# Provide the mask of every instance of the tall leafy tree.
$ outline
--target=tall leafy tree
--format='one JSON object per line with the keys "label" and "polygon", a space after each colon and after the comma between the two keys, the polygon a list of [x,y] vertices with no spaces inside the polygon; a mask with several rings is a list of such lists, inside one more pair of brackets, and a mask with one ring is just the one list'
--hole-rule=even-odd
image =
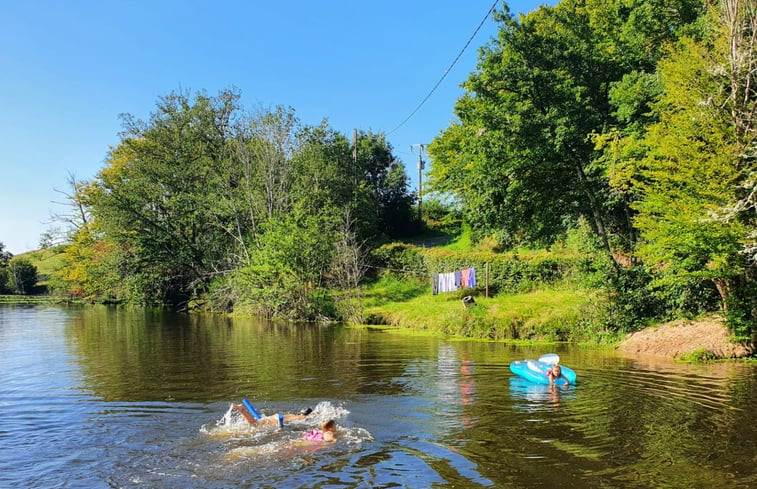
{"label": "tall leafy tree", "polygon": [[542,7],[528,15],[516,19],[506,10],[497,17],[501,25],[497,39],[481,50],[478,68],[464,85],[468,93],[457,102],[456,109],[459,121],[443,132],[429,148],[433,161],[431,184],[435,190],[452,192],[464,202],[467,217],[481,233],[501,232],[507,242],[549,243],[579,216],[587,216],[601,239],[608,256],[612,256],[614,236],[627,236],[631,231],[622,200],[614,197],[608,184],[606,170],[589,135],[601,132],[616,122],[609,96],[611,86],[633,70],[642,71],[653,68],[661,44],[676,35],[678,27],[696,18],[696,2],[687,0],[633,1],[564,0],[554,7]]}
{"label": "tall leafy tree", "polygon": [[28,260],[24,258],[16,258],[10,260],[8,267],[9,285],[16,293],[25,295],[32,293],[37,282],[37,268]]}
{"label": "tall leafy tree", "polygon": [[707,18],[705,34],[701,39],[684,38],[658,66],[664,89],[654,108],[660,121],[650,126],[643,141],[646,152],[633,169],[631,184],[642,197],[633,205],[638,213],[635,223],[641,231],[644,242],[638,253],[656,273],[658,284],[680,284],[689,281],[709,281],[717,287],[726,310],[734,298],[738,299],[739,322],[754,321],[754,283],[755,263],[747,252],[757,223],[754,207],[744,203],[754,189],[755,160],[755,128],[753,120],[757,105],[753,68],[757,61],[753,48],[757,12],[752,2],[724,0]]}
{"label": "tall leafy tree", "polygon": [[13,256],[10,252],[4,250],[5,246],[1,241],[0,243],[0,292],[4,292],[8,286],[9,279],[8,266],[9,262]]}
{"label": "tall leafy tree", "polygon": [[220,171],[227,154],[227,139],[238,97],[236,93],[225,91],[214,97],[198,93],[192,101],[188,95],[175,93],[160,99],[155,113],[145,123],[125,115],[123,140],[112,152],[107,165],[99,174],[96,183],[99,189],[92,201],[95,216],[100,220],[106,234],[117,243],[128,243],[136,258],[136,265],[143,277],[141,286],[146,297],[176,305],[185,303],[197,288],[201,289],[215,271],[225,268],[226,251],[230,238],[221,224],[232,218],[219,204],[219,182],[224,176]]}
{"label": "tall leafy tree", "polygon": [[[242,114],[235,91],[222,91],[215,97],[174,93],[160,99],[156,110],[146,122],[125,115],[122,141],[111,150],[107,163],[93,182],[77,182],[73,198],[86,217],[67,250],[66,280],[75,294],[99,300],[119,300],[123,298],[181,306],[209,291],[215,307],[229,310],[237,304],[277,316],[314,318],[330,307],[327,289],[333,282],[333,259],[340,235],[362,240],[408,228],[403,219],[410,216],[410,199],[402,165],[396,162],[383,136],[363,132],[357,146],[323,122],[317,126],[302,126],[291,108],[280,107]],[[360,217],[350,221],[352,229],[335,230],[344,213]]]}

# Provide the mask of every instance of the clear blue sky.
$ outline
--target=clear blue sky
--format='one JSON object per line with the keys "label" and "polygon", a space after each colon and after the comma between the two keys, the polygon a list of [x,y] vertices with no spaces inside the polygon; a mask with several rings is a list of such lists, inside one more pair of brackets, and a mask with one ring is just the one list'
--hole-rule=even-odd
{"label": "clear blue sky", "polygon": [[[431,91],[483,19],[494,0],[392,0],[372,2],[340,0],[274,2],[270,1],[81,1],[0,0],[0,242],[14,255],[37,248],[51,212],[63,210],[51,202],[64,198],[53,189],[65,190],[69,172],[81,180],[92,179],[103,166],[108,149],[118,143],[121,112],[146,120],[154,109],[158,97],[177,90],[205,91],[214,96],[221,89],[235,87],[241,91],[244,108],[291,106],[304,124],[317,124],[325,117],[333,128],[349,136],[354,128],[388,133],[397,127]],[[496,35],[497,25],[489,18],[437,90],[410,120],[387,137],[408,170],[414,189],[417,184],[417,154],[410,151],[411,144],[428,143],[454,119],[453,105],[462,92],[459,86],[476,66],[478,49]],[[549,0],[520,0],[508,2],[513,13],[528,13]]]}

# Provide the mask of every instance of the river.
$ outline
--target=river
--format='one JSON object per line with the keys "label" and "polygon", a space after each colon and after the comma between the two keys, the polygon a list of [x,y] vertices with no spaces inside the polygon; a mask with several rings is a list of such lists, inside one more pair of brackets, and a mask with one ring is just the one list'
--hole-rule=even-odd
{"label": "river", "polygon": [[[458,341],[339,326],[284,324],[201,315],[182,315],[136,308],[25,306],[0,305],[0,488],[142,488],[455,487],[462,488],[757,487],[757,365],[740,362],[691,365],[622,356],[612,350],[566,346],[517,346],[496,342]],[[510,361],[536,357],[554,350],[579,376],[575,386],[553,390],[519,381],[507,370]],[[264,414],[315,409],[305,420],[252,428],[228,407],[246,397]],[[337,443],[302,442],[301,435],[328,417],[337,420]]]}

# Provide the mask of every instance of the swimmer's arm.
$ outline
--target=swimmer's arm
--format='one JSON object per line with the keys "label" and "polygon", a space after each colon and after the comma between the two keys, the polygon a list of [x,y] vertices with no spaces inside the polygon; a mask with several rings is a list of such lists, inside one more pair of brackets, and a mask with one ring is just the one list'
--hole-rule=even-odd
{"label": "swimmer's arm", "polygon": [[257,422],[254,418],[247,410],[243,405],[233,403],[232,402],[231,407],[236,410],[247,420],[249,424],[254,424]]}

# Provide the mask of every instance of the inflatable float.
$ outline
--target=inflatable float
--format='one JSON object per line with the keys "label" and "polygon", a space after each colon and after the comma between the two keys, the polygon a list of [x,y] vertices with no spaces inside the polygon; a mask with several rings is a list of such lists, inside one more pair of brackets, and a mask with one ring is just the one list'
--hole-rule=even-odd
{"label": "inflatable float", "polygon": [[[511,372],[531,382],[541,384],[549,384],[549,380],[547,373],[554,363],[559,363],[559,356],[555,354],[547,354],[542,356],[537,360],[530,359],[518,361],[513,361],[510,365]],[[574,371],[566,366],[560,365],[562,374],[567,378],[570,384],[575,384],[576,380],[576,375]],[[565,380],[561,378],[554,382],[558,384],[565,384]]]}

